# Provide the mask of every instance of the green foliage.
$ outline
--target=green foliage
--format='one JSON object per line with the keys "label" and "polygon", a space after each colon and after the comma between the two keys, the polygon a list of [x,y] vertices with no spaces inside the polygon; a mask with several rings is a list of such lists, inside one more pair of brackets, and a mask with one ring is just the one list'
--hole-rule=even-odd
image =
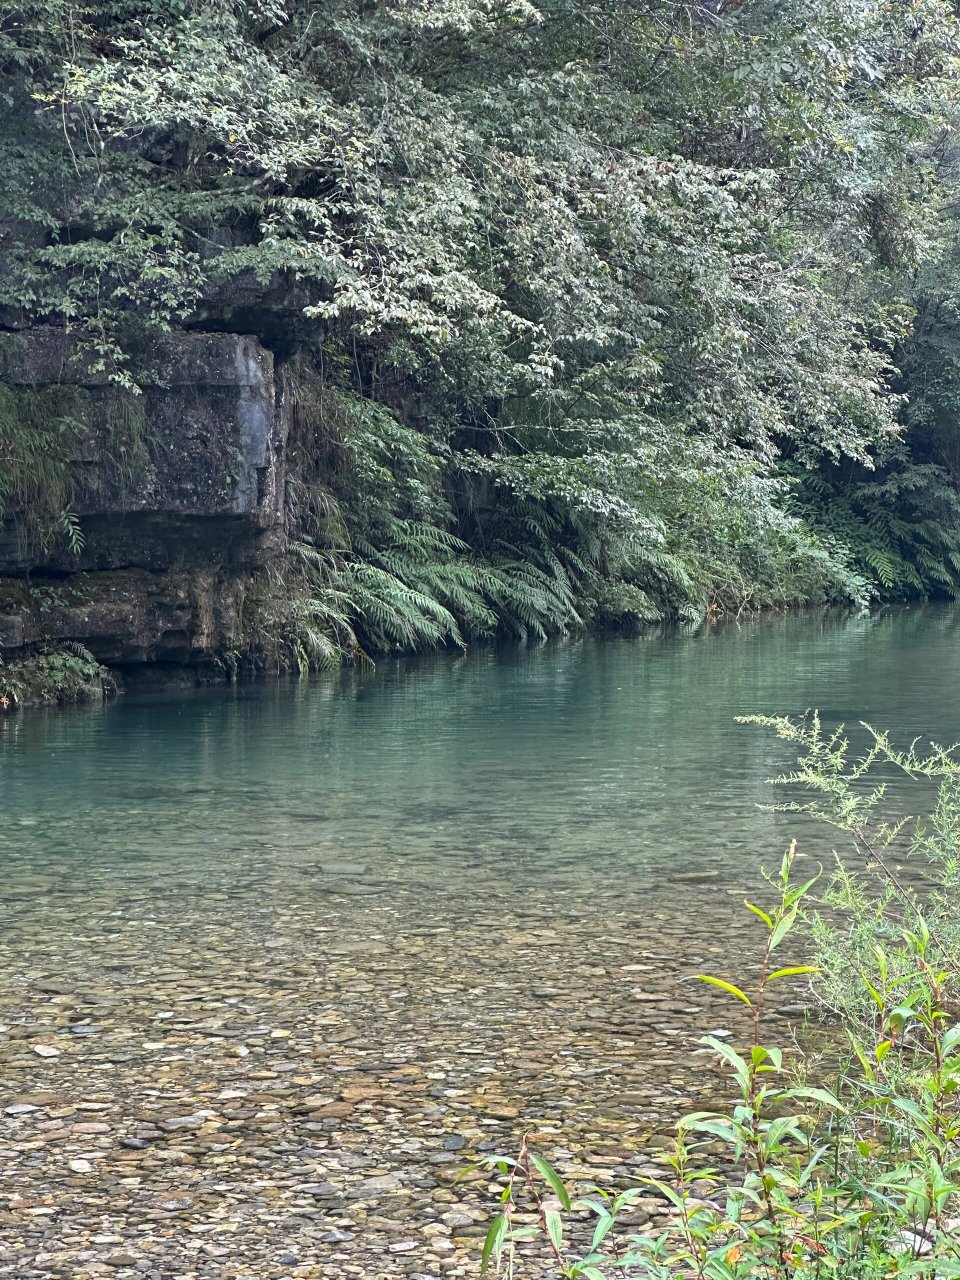
{"label": "green foliage", "polygon": [[[866,467],[905,417],[907,382],[926,388],[916,403],[935,404],[950,380],[910,330],[915,316],[935,335],[948,324],[951,171],[944,157],[956,117],[958,22],[948,0],[766,0],[721,5],[672,0],[542,2],[226,0],[0,2],[0,51],[8,74],[0,106],[0,183],[5,209],[0,302],[21,320],[70,326],[92,370],[134,392],[136,351],[169,327],[240,327],[317,376],[323,430],[301,443],[295,558],[279,596],[308,590],[295,607],[317,653],[452,642],[495,630],[539,638],[589,617],[635,620],[823,600],[952,588],[952,530],[938,542],[911,472],[884,473],[882,492],[856,494],[847,531],[786,507],[783,460],[813,471],[852,459]],[[334,501],[343,527],[328,544],[309,512]],[[886,507],[913,531],[874,532]]]}
{"label": "green foliage", "polygon": [[932,595],[960,595],[960,493],[943,466],[911,458],[901,446],[893,458],[876,476],[849,477],[845,480],[825,472],[807,473],[800,478],[798,501],[808,522],[816,529],[822,542],[868,587],[870,594],[888,599],[926,598]]}
{"label": "green foliage", "polygon": [[[792,845],[771,883],[777,894],[770,907],[744,904],[765,933],[757,979],[742,986],[713,975],[697,975],[747,1009],[754,1034],[742,1050],[710,1034],[700,1040],[722,1066],[734,1101],[719,1112],[696,1111],[681,1119],[666,1175],[616,1193],[596,1186],[577,1196],[525,1138],[517,1158],[493,1157],[483,1163],[501,1177],[500,1205],[484,1243],[480,1267],[518,1276],[533,1257],[544,1259],[552,1275],[602,1280],[621,1275],[656,1280],[685,1276],[732,1280],[761,1275],[786,1280],[842,1275],[868,1280],[892,1277],[956,1275],[960,1248],[960,927],[956,920],[956,892],[960,870],[960,759],[945,748],[895,750],[886,736],[868,729],[870,745],[858,755],[841,729],[825,735],[815,714],[804,721],[753,716],[744,720],[771,727],[800,752],[796,769],[775,781],[802,794],[778,808],[823,820],[852,837],[855,858],[839,860],[819,908],[812,904],[819,873],[798,884],[796,845]],[[763,1014],[774,986],[801,979],[811,982],[813,994],[835,1017],[847,1045],[775,1047],[762,1039]],[[887,782],[891,774],[936,788],[927,819],[915,823],[890,814]],[[628,1212],[639,1196],[661,1195],[665,1212],[661,1221],[639,1232],[628,1225]],[[798,947],[799,930],[816,951],[816,964],[782,963],[777,952]]]}
{"label": "green foliage", "polygon": [[[291,488],[291,516],[296,535],[291,549],[300,575],[299,608],[311,618],[308,651],[325,631],[345,654],[411,649],[443,643],[462,646],[467,638],[491,635],[499,628],[518,636],[543,638],[579,622],[574,601],[573,571],[546,531],[536,526],[528,510],[524,545],[518,548],[497,540],[489,557],[482,557],[451,530],[456,516],[443,490],[445,450],[377,403],[332,388],[301,369],[297,445],[305,480]],[[337,489],[336,497],[309,469],[312,459],[324,457]]]}
{"label": "green foliage", "polygon": [[38,552],[41,559],[62,546],[78,556],[86,541],[74,507],[85,492],[77,461],[84,443],[95,445],[101,480],[123,486],[137,473],[149,456],[147,420],[138,399],[125,392],[112,392],[96,404],[96,415],[88,395],[70,385],[11,386],[0,382],[0,521],[13,520],[24,550]]}
{"label": "green foliage", "polygon": [[14,388],[0,384],[0,520],[11,511],[24,543],[37,543],[44,553],[61,540],[77,552],[83,546],[83,537],[71,508],[75,497],[75,480],[70,464],[70,451],[77,441],[79,428],[74,399],[70,389],[58,387],[31,389]]}
{"label": "green foliage", "polygon": [[106,668],[81,644],[67,641],[58,646],[44,647],[37,651],[8,662],[0,661],[0,711],[7,711],[21,703],[66,703],[104,697],[115,689],[113,680]]}
{"label": "green foliage", "polygon": [[[807,814],[850,834],[858,859],[853,866],[838,858],[825,903],[849,921],[846,933],[831,925],[829,915],[814,921],[814,938],[822,957],[821,999],[843,1011],[844,1021],[865,1039],[876,1030],[876,993],[882,992],[887,1003],[879,1006],[880,1024],[889,1010],[889,999],[911,980],[920,954],[931,971],[947,970],[940,992],[948,1004],[960,997],[960,926],[956,911],[956,893],[960,880],[960,766],[954,749],[933,745],[925,755],[913,743],[908,750],[895,750],[887,735],[862,725],[870,740],[867,751],[856,753],[842,727],[827,736],[816,714],[803,721],[750,716],[746,722],[767,725],[800,751],[796,770],[776,780],[777,785],[804,789],[809,796],[776,806],[781,811]],[[935,801],[922,821],[889,814],[891,782],[900,777],[935,787]],[[872,987],[856,978],[874,974]],[[870,875],[853,869],[863,862]]]}

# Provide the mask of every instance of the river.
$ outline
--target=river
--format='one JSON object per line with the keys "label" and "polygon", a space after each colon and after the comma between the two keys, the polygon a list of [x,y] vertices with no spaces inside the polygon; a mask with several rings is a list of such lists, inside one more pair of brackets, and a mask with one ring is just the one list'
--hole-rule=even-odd
{"label": "river", "polygon": [[[21,712],[0,719],[0,1268],[12,1275],[315,1277],[473,1276],[490,1197],[481,1182],[455,1179],[475,1155],[513,1149],[526,1130],[568,1175],[620,1184],[648,1170],[675,1116],[716,1086],[695,1040],[703,1031],[739,1029],[723,996],[688,980],[704,968],[736,977],[757,938],[740,902],[796,831],[788,817],[759,809],[789,755],[767,732],[733,723],[737,713],[821,711],[828,722],[868,720],[903,737],[960,737],[960,611],[930,606],[860,618],[832,613],[762,619],[695,630],[421,657],[322,679],[120,699],[103,707]],[[829,858],[830,834],[801,829],[805,854]]]}

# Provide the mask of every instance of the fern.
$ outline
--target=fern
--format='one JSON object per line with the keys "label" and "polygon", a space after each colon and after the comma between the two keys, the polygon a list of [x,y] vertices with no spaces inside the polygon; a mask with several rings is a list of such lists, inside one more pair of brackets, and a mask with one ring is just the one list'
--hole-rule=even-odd
{"label": "fern", "polygon": [[889,599],[926,598],[934,594],[960,598],[960,497],[947,472],[936,464],[915,462],[899,449],[881,472],[850,483],[829,474],[799,474],[796,501],[828,546],[873,584],[875,593]]}
{"label": "fern", "polygon": [[72,508],[76,493],[76,479],[69,459],[80,430],[75,414],[75,393],[73,389],[56,386],[33,389],[0,384],[0,520],[10,515],[16,523],[20,540],[25,549],[38,548],[45,554],[63,540],[76,552],[82,545],[82,536]]}
{"label": "fern", "polygon": [[[291,452],[300,473],[287,487],[288,517],[293,531],[288,568],[259,602],[260,620],[252,626],[263,660],[304,670],[370,658],[375,653],[467,644],[473,638],[498,634],[536,641],[580,627],[588,618],[604,625],[636,626],[668,618],[695,620],[707,611],[845,597],[863,603],[869,593],[865,575],[836,538],[814,533],[797,514],[778,509],[781,486],[754,476],[753,464],[735,459],[720,473],[704,458],[672,459],[668,486],[646,480],[636,458],[625,467],[622,491],[604,496],[592,459],[527,455],[525,459],[473,460],[451,472],[446,438],[405,423],[392,411],[301,368]],[[868,577],[901,582],[906,571],[893,560],[877,560]],[[653,453],[643,466],[660,467],[666,461]],[[932,581],[941,570],[931,563],[924,571]],[[874,557],[882,556],[883,541],[874,537]]]}

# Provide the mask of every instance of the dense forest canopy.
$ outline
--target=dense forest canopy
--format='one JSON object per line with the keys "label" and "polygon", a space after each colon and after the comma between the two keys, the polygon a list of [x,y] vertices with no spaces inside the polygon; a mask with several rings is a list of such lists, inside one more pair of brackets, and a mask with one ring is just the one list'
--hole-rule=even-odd
{"label": "dense forest canopy", "polygon": [[[4,78],[0,173],[4,201],[0,302],[10,322],[69,326],[87,360],[135,398],[138,350],[171,326],[255,333],[285,365],[296,391],[296,471],[287,491],[290,549],[285,569],[262,587],[252,628],[259,649],[309,660],[495,632],[540,636],[590,619],[616,624],[783,603],[954,593],[960,585],[957,144],[960,24],[945,0],[46,0],[0,6]],[[0,399],[0,503],[49,507],[50,528],[73,531],[51,415],[29,417]]]}

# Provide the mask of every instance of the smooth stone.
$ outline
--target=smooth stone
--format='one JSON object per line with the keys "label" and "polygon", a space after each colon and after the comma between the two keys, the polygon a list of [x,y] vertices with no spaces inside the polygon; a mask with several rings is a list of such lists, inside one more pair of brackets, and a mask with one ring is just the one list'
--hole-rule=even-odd
{"label": "smooth stone", "polygon": [[174,1131],[186,1129],[199,1129],[209,1117],[209,1113],[202,1112],[161,1119],[159,1123],[162,1128],[168,1131]]}
{"label": "smooth stone", "polygon": [[170,1196],[166,1197],[161,1197],[156,1201],[160,1208],[169,1211],[181,1211],[192,1207],[194,1202],[192,1198],[187,1196]]}
{"label": "smooth stone", "polygon": [[452,1229],[472,1225],[476,1220],[475,1216],[463,1210],[455,1209],[442,1214],[440,1220],[448,1227]]}
{"label": "smooth stone", "polygon": [[396,1192],[402,1190],[402,1184],[399,1177],[394,1174],[375,1176],[363,1179],[353,1189],[362,1196],[375,1196]]}
{"label": "smooth stone", "polygon": [[334,1102],[321,1106],[310,1112],[310,1116],[324,1118],[346,1118],[352,1115],[355,1110],[355,1106],[349,1102]]}

